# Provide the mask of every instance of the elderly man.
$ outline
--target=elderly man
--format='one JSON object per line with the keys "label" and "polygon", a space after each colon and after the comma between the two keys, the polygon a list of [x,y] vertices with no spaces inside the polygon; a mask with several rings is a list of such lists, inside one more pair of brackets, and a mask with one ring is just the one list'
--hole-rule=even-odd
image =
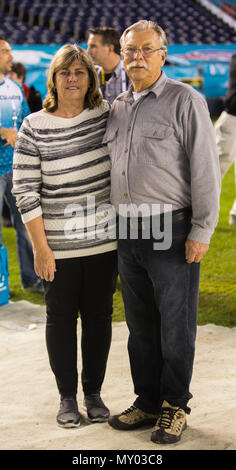
{"label": "elderly man", "polygon": [[[122,232],[118,243],[120,275],[127,323],[129,330],[128,348],[134,389],[137,397],[132,406],[120,414],[110,417],[109,424],[117,430],[130,430],[149,424],[156,424],[151,436],[152,441],[160,443],[172,443],[179,440],[186,425],[186,414],[190,413],[188,402],[192,395],[189,389],[193,366],[197,318],[200,261],[207,251],[218,219],[220,188],[220,173],[214,131],[205,101],[196,90],[185,84],[169,79],[161,69],[165,62],[167,54],[167,41],[164,31],[154,22],[143,20],[126,29],[121,38],[123,64],[133,84],[128,91],[120,95],[113,104],[104,140],[108,145],[112,161],[112,202],[124,219],[124,207],[129,208],[127,220],[127,240]],[[150,229],[150,236],[143,235],[144,224],[140,217],[133,218],[144,205],[150,209],[149,226],[153,229],[155,219],[159,217],[160,228],[159,239]],[[162,236],[165,231],[165,219],[171,216],[172,242],[164,246]],[[137,236],[132,236],[131,228],[134,223],[138,225]]]}
{"label": "elderly man", "polygon": [[97,66],[97,70],[101,93],[106,100],[111,104],[120,93],[126,91],[129,81],[120,57],[120,41],[119,43],[120,35],[116,29],[109,27],[98,27],[89,30],[88,43],[88,52]]}

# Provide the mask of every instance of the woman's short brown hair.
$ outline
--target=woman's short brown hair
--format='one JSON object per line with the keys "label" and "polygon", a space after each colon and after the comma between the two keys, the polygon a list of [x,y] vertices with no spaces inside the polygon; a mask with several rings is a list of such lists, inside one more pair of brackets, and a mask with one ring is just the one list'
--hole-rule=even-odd
{"label": "woman's short brown hair", "polygon": [[56,74],[59,70],[66,69],[75,61],[79,61],[87,68],[89,76],[89,87],[85,97],[85,103],[84,101],[85,108],[93,109],[101,104],[103,99],[99,91],[99,85],[96,70],[90,57],[84,49],[76,45],[67,44],[61,47],[56,53],[52,60],[50,65],[47,83],[48,93],[42,106],[49,112],[55,112],[58,106],[57,93],[55,86],[55,80]]}

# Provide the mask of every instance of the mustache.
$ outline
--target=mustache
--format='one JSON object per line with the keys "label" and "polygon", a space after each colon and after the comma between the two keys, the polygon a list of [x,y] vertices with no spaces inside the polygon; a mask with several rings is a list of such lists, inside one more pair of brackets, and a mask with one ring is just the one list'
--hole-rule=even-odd
{"label": "mustache", "polygon": [[144,62],[134,61],[130,63],[127,66],[127,70],[130,70],[130,68],[135,67],[142,67],[146,69],[146,70],[150,70],[149,66]]}

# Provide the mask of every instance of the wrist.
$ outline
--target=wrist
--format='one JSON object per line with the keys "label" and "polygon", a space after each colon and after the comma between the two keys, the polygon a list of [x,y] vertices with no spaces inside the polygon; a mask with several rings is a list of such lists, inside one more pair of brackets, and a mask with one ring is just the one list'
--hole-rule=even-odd
{"label": "wrist", "polygon": [[47,242],[47,240],[44,241],[40,240],[41,241],[33,242],[32,243],[33,250],[35,254],[41,255],[43,256],[47,251],[47,254],[49,249],[50,251],[50,248]]}
{"label": "wrist", "polygon": [[46,251],[50,250],[50,249],[47,243],[43,244],[44,243],[40,244],[42,243],[38,244],[35,245],[34,243],[33,247],[34,251],[40,254],[40,253],[44,253]]}

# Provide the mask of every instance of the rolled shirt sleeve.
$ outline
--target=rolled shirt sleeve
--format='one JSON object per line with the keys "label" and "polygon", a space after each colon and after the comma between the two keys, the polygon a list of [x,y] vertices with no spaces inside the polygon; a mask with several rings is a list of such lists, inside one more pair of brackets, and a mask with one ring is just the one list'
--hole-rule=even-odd
{"label": "rolled shirt sleeve", "polygon": [[214,129],[210,119],[206,102],[201,99],[191,99],[185,106],[182,124],[183,140],[183,144],[190,163],[190,180],[191,194],[192,216],[192,228],[187,238],[204,243],[209,243],[218,221],[220,201],[221,181],[219,162]]}

